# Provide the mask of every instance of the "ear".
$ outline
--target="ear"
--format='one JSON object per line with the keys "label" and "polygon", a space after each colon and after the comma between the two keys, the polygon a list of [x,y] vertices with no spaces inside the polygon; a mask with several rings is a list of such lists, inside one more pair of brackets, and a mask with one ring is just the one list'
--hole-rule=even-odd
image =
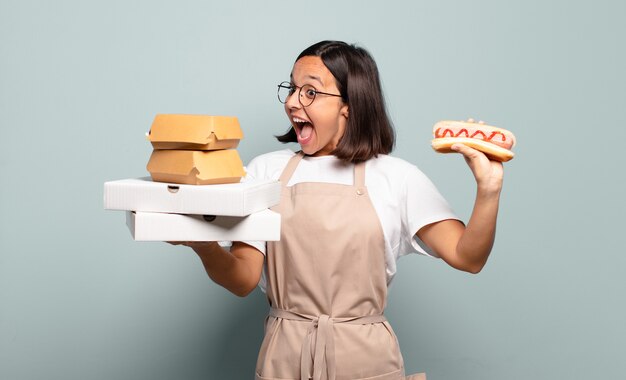
{"label": "ear", "polygon": [[340,110],[340,114],[346,118],[347,119],[349,115],[349,108],[347,104],[344,104]]}

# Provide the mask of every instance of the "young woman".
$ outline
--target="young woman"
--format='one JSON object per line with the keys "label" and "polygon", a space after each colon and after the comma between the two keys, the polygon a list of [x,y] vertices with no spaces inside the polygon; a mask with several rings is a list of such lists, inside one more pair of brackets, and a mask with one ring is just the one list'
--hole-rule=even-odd
{"label": "young woman", "polygon": [[456,269],[477,273],[484,267],[493,244],[503,172],[501,164],[466,146],[458,145],[453,148],[464,156],[477,182],[477,193],[472,215],[466,226],[458,219],[433,185],[414,165],[388,155],[394,146],[394,133],[385,108],[377,67],[369,53],[361,48],[338,41],[323,41],[304,50],[296,60],[289,81],[280,84],[278,94],[291,124],[287,133],[277,138],[283,142],[297,142],[302,150],[296,153],[286,150],[266,154],[253,159],[247,167],[249,177],[280,179],[282,186],[281,202],[274,209],[282,215],[281,240],[277,242],[234,242],[229,254],[214,242],[188,243],[200,257],[210,278],[236,294],[244,297],[260,283],[266,292],[271,307],[257,364],[256,379],[422,379],[423,373],[405,377],[403,361],[393,330],[383,315],[387,296],[387,286],[395,274],[397,258],[412,251],[439,257]]}

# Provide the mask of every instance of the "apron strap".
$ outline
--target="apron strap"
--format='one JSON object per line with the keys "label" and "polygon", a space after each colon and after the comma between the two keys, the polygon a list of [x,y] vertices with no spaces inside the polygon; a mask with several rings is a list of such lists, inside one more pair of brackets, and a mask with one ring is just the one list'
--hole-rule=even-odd
{"label": "apron strap", "polygon": [[354,185],[358,188],[356,189],[364,190],[365,188],[365,166],[366,162],[363,161],[356,164],[355,163],[354,172]]}
{"label": "apron strap", "polygon": [[279,179],[281,183],[282,187],[287,187],[288,182],[294,172],[300,161],[303,158],[304,154],[301,150],[295,154],[295,155],[291,157],[281,175]]}
{"label": "apron strap", "polygon": [[[333,327],[334,323],[360,324],[360,325],[376,323],[382,323],[388,321],[383,314],[359,317],[335,318],[323,314],[317,317],[310,316],[285,310],[275,308],[271,308],[269,314],[272,317],[296,321],[309,322],[309,327],[301,348],[301,380],[309,380],[312,368],[312,380],[321,380],[324,370],[326,370],[328,380],[335,380],[336,374],[335,353]],[[313,341],[315,341],[315,351],[313,356],[311,352],[311,346]]]}

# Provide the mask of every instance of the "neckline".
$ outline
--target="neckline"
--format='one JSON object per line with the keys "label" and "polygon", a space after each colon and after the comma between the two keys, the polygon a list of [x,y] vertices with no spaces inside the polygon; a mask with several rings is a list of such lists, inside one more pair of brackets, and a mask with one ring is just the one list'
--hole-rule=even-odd
{"label": "neckline", "polygon": [[[283,187],[287,187],[289,180],[295,171],[298,165],[305,157],[304,153],[302,151],[298,151],[295,155],[290,158],[286,166],[281,174],[279,179]],[[356,187],[362,190],[365,186],[365,162],[361,162],[353,165],[354,177],[352,187]],[[325,158],[328,156],[321,156],[321,158]],[[334,156],[329,156],[333,158],[338,159]]]}
{"label": "neckline", "polygon": [[[303,160],[310,161],[332,160],[341,161],[340,159],[333,155],[315,156],[313,156],[303,155]],[[298,153],[299,152],[294,153],[297,155]]]}

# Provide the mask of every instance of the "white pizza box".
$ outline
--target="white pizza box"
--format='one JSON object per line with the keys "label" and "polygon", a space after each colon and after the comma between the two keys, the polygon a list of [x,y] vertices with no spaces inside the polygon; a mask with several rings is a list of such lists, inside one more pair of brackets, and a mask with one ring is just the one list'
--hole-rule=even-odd
{"label": "white pizza box", "polygon": [[210,217],[199,215],[190,215],[163,213],[142,212],[126,211],[126,223],[135,241],[273,241],[280,241],[280,229],[281,219],[279,213],[266,209],[243,217],[221,216]]}
{"label": "white pizza box", "polygon": [[206,215],[245,216],[269,208],[278,204],[280,199],[280,182],[273,180],[249,180],[237,183],[204,185],[196,185],[176,184],[152,181],[149,177],[118,180],[104,183],[104,208],[112,210]]}

